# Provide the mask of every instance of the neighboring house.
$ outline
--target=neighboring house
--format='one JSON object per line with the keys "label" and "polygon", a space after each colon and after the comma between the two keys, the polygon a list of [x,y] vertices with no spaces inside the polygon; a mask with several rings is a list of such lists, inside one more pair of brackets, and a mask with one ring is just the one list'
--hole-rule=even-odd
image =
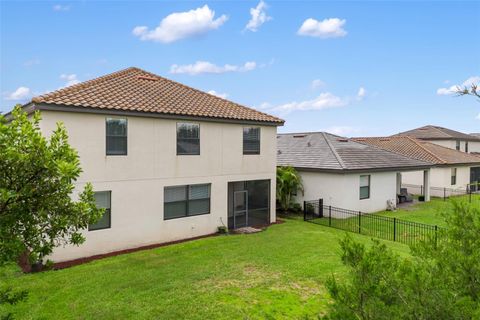
{"label": "neighboring house", "polygon": [[[480,133],[472,133],[469,135],[475,136],[473,137],[478,137],[480,140]],[[474,151],[470,152],[476,155],[480,156],[480,150],[476,150],[478,151]]]}
{"label": "neighboring house", "polygon": [[408,136],[433,143],[439,145],[452,149],[465,152],[476,153],[480,152],[480,137],[475,136],[437,126],[429,125],[404,132],[402,132],[393,136]]}
{"label": "neighboring house", "polygon": [[86,242],[78,247],[61,247],[56,249],[51,258],[55,261],[63,261],[126,249],[196,237],[215,233],[218,227],[224,225],[230,228],[268,224],[275,221],[276,145],[277,126],[283,125],[283,120],[172,81],[137,68],[130,68],[33,98],[24,108],[28,112],[41,110],[41,131],[46,135],[53,131],[57,122],[63,122],[68,130],[70,144],[78,151],[83,171],[77,183],[76,194],[88,181],[93,184],[98,205],[107,209],[102,219],[85,230]]}
{"label": "neighboring house", "polygon": [[[431,170],[431,195],[436,196],[443,196],[444,192],[443,188],[465,190],[469,184],[480,182],[480,157],[475,155],[447,148],[436,144],[406,136],[394,136],[390,137],[382,137],[354,138],[355,141],[377,147],[419,160],[429,162],[434,166]],[[405,173],[402,177],[402,183],[410,185],[422,185],[422,175],[416,172]],[[409,191],[413,193],[419,193],[420,189],[411,187]]]}
{"label": "neighboring house", "polygon": [[[323,199],[324,204],[346,209],[370,213],[386,209],[388,200],[396,201],[397,196],[400,192],[401,175],[409,171],[419,171],[424,178],[426,187],[429,185],[429,172],[431,164],[423,161],[414,159],[375,147],[356,142],[352,140],[323,132],[280,134],[277,139],[277,163],[281,166],[293,166],[299,173],[302,179],[304,188],[304,194],[298,193],[295,200],[300,203],[306,200],[312,200]],[[430,196],[426,193],[427,202]]]}

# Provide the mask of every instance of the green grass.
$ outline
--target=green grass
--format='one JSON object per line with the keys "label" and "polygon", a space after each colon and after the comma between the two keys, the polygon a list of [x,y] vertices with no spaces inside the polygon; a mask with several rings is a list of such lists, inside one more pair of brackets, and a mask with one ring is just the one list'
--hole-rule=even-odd
{"label": "green grass", "polygon": [[[333,208],[331,220],[328,212],[324,212],[324,217],[319,219],[315,219],[311,222],[322,225],[326,225],[343,230],[393,241],[401,242],[408,245],[412,245],[421,240],[430,240],[435,241],[438,235],[434,226],[443,227],[447,227],[442,213],[447,214],[453,210],[453,202],[450,200],[445,201],[438,198],[432,198],[431,202],[421,202],[406,208],[398,209],[396,212],[384,211],[373,214],[363,214],[361,217],[357,214],[352,212],[352,214],[337,212]],[[480,205],[480,198],[474,198],[472,203],[476,205]],[[456,197],[454,201],[461,200],[469,200],[465,197]],[[344,218],[340,218],[335,219],[336,215],[340,215]],[[395,222],[392,218],[398,218]]]}
{"label": "green grass", "polygon": [[[431,202],[420,202],[406,209],[399,209],[395,212],[384,211],[377,213],[384,216],[393,217],[405,220],[417,222],[421,223],[446,227],[442,212],[449,213],[452,209],[452,200],[447,199],[446,201],[440,198],[432,198]],[[480,195],[473,195],[472,202],[473,203],[480,206]],[[456,197],[451,199],[462,200],[468,200],[468,196],[461,197]]]}
{"label": "green grass", "polygon": [[[284,319],[313,318],[325,312],[330,300],[324,286],[325,280],[333,274],[340,278],[346,276],[346,270],[341,263],[339,256],[340,250],[338,241],[346,232],[289,218],[286,223],[272,226],[263,232],[249,235],[234,235],[213,237],[104,259],[67,269],[26,275],[17,273],[7,275],[3,273],[3,280],[19,289],[26,289],[30,292],[28,300],[8,310],[14,312],[17,319],[175,319]],[[385,242],[398,253],[408,256],[409,248],[397,243]],[[353,234],[355,238],[363,242],[369,242],[370,238]]]}

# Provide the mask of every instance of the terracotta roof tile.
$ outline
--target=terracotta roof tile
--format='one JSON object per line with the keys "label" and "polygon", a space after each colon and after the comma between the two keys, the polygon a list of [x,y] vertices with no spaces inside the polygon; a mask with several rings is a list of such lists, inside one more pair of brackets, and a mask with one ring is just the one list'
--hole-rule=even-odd
{"label": "terracotta roof tile", "polygon": [[422,127],[403,132],[393,136],[410,136],[418,139],[431,140],[456,140],[460,139],[470,141],[480,141],[480,137],[478,137],[467,134],[439,126],[428,125]]}
{"label": "terracotta roof tile", "polygon": [[282,125],[284,121],[276,117],[267,114],[215,96],[137,68],[133,67],[39,96],[33,98],[32,103],[43,104],[69,106],[114,110],[135,111],[140,112],[187,116],[214,118],[230,120],[244,120],[270,123]]}
{"label": "terracotta roof tile", "polygon": [[426,161],[435,164],[480,164],[480,158],[479,156],[459,151],[441,146],[425,141],[406,136],[393,136],[391,137],[376,137],[354,138],[352,139],[358,142],[374,146],[419,160]]}

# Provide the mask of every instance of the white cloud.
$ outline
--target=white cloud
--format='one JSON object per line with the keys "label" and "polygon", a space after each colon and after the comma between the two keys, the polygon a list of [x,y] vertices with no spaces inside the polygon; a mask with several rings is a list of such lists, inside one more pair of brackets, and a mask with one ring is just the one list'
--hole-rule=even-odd
{"label": "white cloud", "polygon": [[256,62],[247,62],[243,65],[234,65],[226,64],[222,66],[219,66],[207,61],[198,61],[193,64],[185,65],[179,65],[175,64],[170,67],[170,73],[175,74],[184,74],[195,75],[208,73],[211,74],[218,74],[230,72],[243,72],[250,71],[254,70],[257,66]]}
{"label": "white cloud", "polygon": [[253,32],[256,32],[261,25],[268,21],[272,19],[272,17],[268,16],[266,12],[267,7],[266,3],[262,0],[261,0],[255,8],[250,8],[250,12],[251,18],[248,22],[245,28]]}
{"label": "white cloud", "polygon": [[14,91],[7,95],[5,99],[8,100],[24,100],[29,98],[33,95],[32,94],[31,90],[27,87],[21,86]]}
{"label": "white cloud", "polygon": [[357,100],[363,100],[363,99],[366,95],[366,89],[364,87],[360,87],[357,94]]}
{"label": "white cloud", "polygon": [[208,91],[209,94],[225,99],[229,96],[228,95],[227,93],[221,93],[215,91],[215,90],[212,90]]}
{"label": "white cloud", "polygon": [[70,10],[70,6],[69,5],[65,5],[57,4],[52,7],[54,11],[68,11]]}
{"label": "white cloud", "polygon": [[311,86],[312,89],[317,89],[322,87],[325,86],[325,82],[323,82],[323,81],[319,79],[316,79],[312,81]]}
{"label": "white cloud", "polygon": [[148,40],[166,43],[170,43],[182,39],[207,33],[207,32],[218,28],[226,22],[228,18],[225,14],[214,20],[215,12],[208,7],[208,5],[204,5],[203,7],[185,12],[179,12],[173,13],[163,18],[158,27],[151,30],[146,26],[138,26],[133,29],[132,33],[137,36],[142,40]]}
{"label": "white cloud", "polygon": [[80,79],[79,81],[76,74],[62,74],[61,76],[60,74],[60,79],[65,80],[66,82],[65,87],[66,87],[80,83]]}
{"label": "white cloud", "polygon": [[319,130],[322,131],[329,132],[329,133],[340,136],[349,136],[357,133],[361,131],[357,128],[352,127],[348,126],[331,126],[331,127]]}
{"label": "white cloud", "polygon": [[480,76],[472,76],[464,81],[462,84],[458,85],[453,85],[447,88],[447,87],[437,89],[437,95],[449,95],[456,94],[458,90],[459,90],[465,87],[470,88],[472,84],[477,84],[477,86],[480,86]]}
{"label": "white cloud", "polygon": [[327,19],[320,21],[310,18],[305,20],[300,28],[297,32],[298,35],[307,36],[317,37],[322,38],[330,38],[343,37],[347,35],[347,32],[343,28],[346,22],[346,19],[333,18]]}
{"label": "white cloud", "polygon": [[341,107],[345,106],[349,103],[348,99],[339,97],[332,94],[328,92],[324,92],[317,97],[311,100],[307,100],[298,102],[292,102],[277,106],[272,109],[273,111],[277,111],[283,114],[289,113],[293,111],[317,110],[321,110],[331,108]]}

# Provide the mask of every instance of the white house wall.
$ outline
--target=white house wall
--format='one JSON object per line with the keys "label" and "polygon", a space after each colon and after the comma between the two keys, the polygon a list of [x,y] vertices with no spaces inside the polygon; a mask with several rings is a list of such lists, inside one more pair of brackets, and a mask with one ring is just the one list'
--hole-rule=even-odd
{"label": "white house wall", "polygon": [[[426,140],[426,141],[445,147],[456,150],[456,141],[454,140]],[[480,142],[469,141],[468,144],[468,152],[480,152]],[[466,141],[462,140],[460,140],[460,151],[466,152]]]}
{"label": "white house wall", "polygon": [[[470,181],[470,166],[458,166],[457,169],[456,185],[451,185],[451,171],[453,167],[439,167],[431,169],[431,196],[438,197],[443,197],[444,193],[443,188],[465,190]],[[402,183],[405,184],[420,186],[423,184],[423,171],[415,171],[413,172],[408,172],[402,173]],[[409,188],[408,192],[415,194],[420,194],[420,188]]]}
{"label": "white house wall", "polygon": [[[57,121],[63,122],[68,130],[70,144],[78,151],[83,172],[78,180],[76,192],[82,189],[86,182],[92,182],[95,191],[111,191],[111,228],[84,232],[87,241],[79,247],[58,247],[50,258],[57,262],[141,246],[190,238],[214,233],[219,225],[227,225],[227,182],[236,181],[269,179],[271,183],[270,192],[270,220],[275,222],[276,134],[276,127],[261,126],[261,155],[243,155],[243,125],[198,121],[188,121],[200,124],[200,155],[176,156],[176,123],[181,121],[153,118],[128,117],[128,156],[106,156],[105,115],[43,111],[41,126],[44,134],[49,135],[54,128]],[[211,214],[167,220],[163,220],[163,199],[165,186],[211,183]]]}
{"label": "white house wall", "polygon": [[[368,213],[385,210],[387,206],[387,200],[396,200],[396,172],[353,173],[347,174],[340,174],[300,171],[305,191],[303,195],[299,193],[296,198],[296,201],[302,204],[304,200],[317,200],[322,198],[325,205],[330,205],[335,207]],[[360,185],[360,175],[366,175],[371,174],[370,183],[370,198],[361,200],[359,195]]]}

